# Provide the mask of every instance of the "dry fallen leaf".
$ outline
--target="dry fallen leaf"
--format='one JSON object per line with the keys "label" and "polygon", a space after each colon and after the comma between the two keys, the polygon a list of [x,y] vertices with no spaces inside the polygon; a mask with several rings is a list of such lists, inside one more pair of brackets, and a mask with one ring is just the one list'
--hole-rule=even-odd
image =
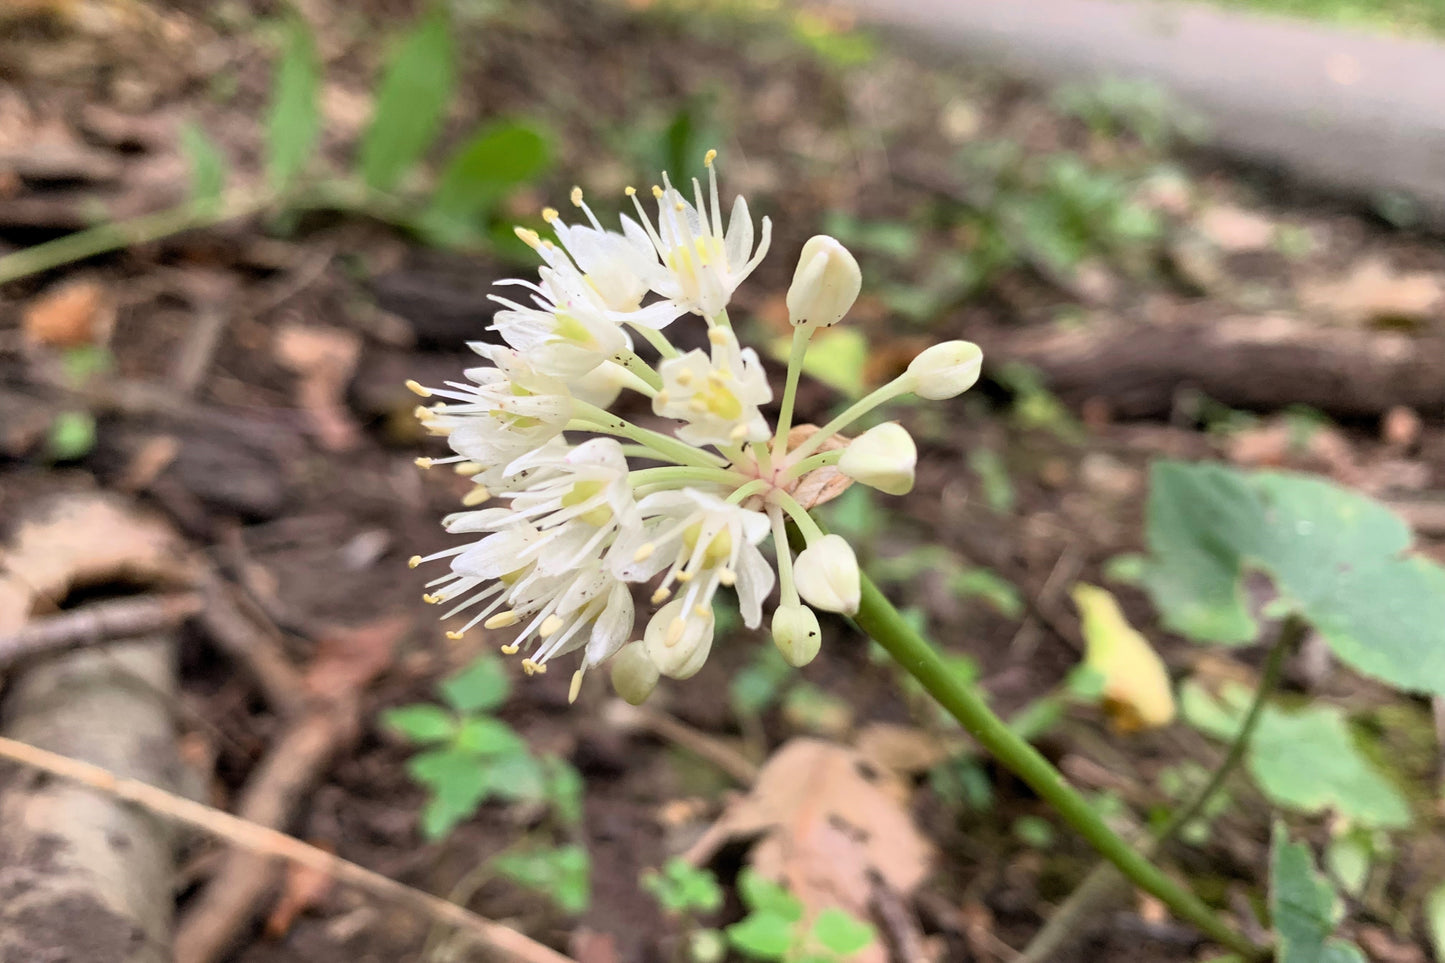
{"label": "dry fallen leaf", "polygon": [[[265,934],[276,941],[285,937],[298,917],[303,913],[319,904],[329,892],[334,881],[333,876],[325,871],[295,863],[289,863],[283,881],[282,891],[265,923]],[[334,848],[320,841],[317,846],[331,853]]]}
{"label": "dry fallen leaf", "polygon": [[1269,249],[1273,245],[1276,232],[1276,224],[1261,214],[1229,205],[1212,205],[1201,213],[1195,223],[1196,229],[1218,249],[1227,253],[1243,253]]}
{"label": "dry fallen leaf", "polygon": [[[694,865],[706,864],[719,849],[731,841],[757,838],[749,860],[762,875],[784,885],[803,903],[810,918],[827,907],[840,907],[860,920],[868,917],[874,873],[906,899],[928,875],[935,853],[932,843],[917,830],[906,807],[907,787],[851,748],[805,737],[785,743],[762,768],[749,794],[736,800],[685,856]],[[877,943],[851,959],[857,963],[883,963],[887,952]]]}
{"label": "dry fallen leaf", "polygon": [[1102,676],[1104,705],[1113,725],[1119,732],[1130,732],[1167,725],[1175,716],[1175,704],[1169,676],[1163,662],[1144,637],[1127,620],[1114,596],[1105,589],[1079,582],[1070,591],[1081,617],[1081,630],[1087,646],[1084,666]]}
{"label": "dry fallen leaf", "polygon": [[103,286],[93,281],[78,281],[47,291],[26,306],[22,319],[22,334],[26,343],[33,346],[69,348],[106,343],[115,323],[116,311],[114,300]]}
{"label": "dry fallen leaf", "polygon": [[[844,474],[835,466],[825,466],[802,475],[791,488],[791,494],[804,509],[810,509],[837,498],[853,484],[853,480]],[[818,431],[818,426],[807,424],[794,426],[788,434],[788,447],[791,451]],[[835,434],[822,444],[818,451],[823,452],[846,448],[851,439]]]}
{"label": "dry fallen leaf", "polygon": [[1445,301],[1445,281],[1435,274],[1423,272],[1398,272],[1382,259],[1371,258],[1361,261],[1346,277],[1315,280],[1301,285],[1300,298],[1307,307],[1350,323],[1395,325],[1421,323],[1438,314]]}
{"label": "dry fallen leaf", "polygon": [[857,734],[854,741],[858,752],[874,764],[899,776],[911,776],[927,771],[942,762],[957,755],[971,744],[965,736],[945,736],[913,727],[880,722],[867,724]]}
{"label": "dry fallen leaf", "polygon": [[317,696],[330,702],[354,696],[390,666],[397,643],[413,625],[413,618],[408,616],[393,616],[355,627],[332,627],[322,633],[318,639],[317,650],[306,672],[305,681],[308,689]]}
{"label": "dry fallen leaf", "polygon": [[336,452],[350,450],[360,442],[360,431],[346,406],[345,395],[360,356],[362,342],[356,333],[339,329],[292,323],[283,325],[274,333],[273,348],[279,362],[298,376],[296,388],[297,402],[307,413],[314,434],[325,450]]}

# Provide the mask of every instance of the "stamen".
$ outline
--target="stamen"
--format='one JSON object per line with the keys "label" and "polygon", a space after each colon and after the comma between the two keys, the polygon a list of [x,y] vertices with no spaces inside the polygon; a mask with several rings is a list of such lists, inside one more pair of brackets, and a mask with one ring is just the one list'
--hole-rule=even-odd
{"label": "stamen", "polygon": [[461,499],[463,505],[467,507],[474,507],[484,503],[490,499],[491,494],[485,486],[481,485],[477,485]]}
{"label": "stamen", "polygon": [[555,221],[560,217],[560,213],[555,208],[549,207],[544,207],[541,213],[543,220],[550,224]]}
{"label": "stamen", "polygon": [[579,694],[584,674],[584,669],[578,669],[573,676],[569,687],[568,700],[569,704],[575,703]]}
{"label": "stamen", "polygon": [[428,457],[418,457],[414,459],[414,464],[421,469],[430,469],[434,463],[432,458]]}
{"label": "stamen", "polygon": [[472,462],[468,462],[464,461],[455,465],[453,470],[458,475],[469,477],[480,473],[484,470],[482,465]]}
{"label": "stamen", "polygon": [[655,405],[661,406],[665,406],[670,403],[670,394],[665,390],[661,390],[655,395],[653,400]]}
{"label": "stamen", "polygon": [[694,574],[690,571],[684,570],[676,573],[676,581],[683,584],[690,582],[694,578]]}
{"label": "stamen", "polygon": [[499,648],[501,652],[506,655],[514,655],[520,650],[520,644],[516,643],[503,645]]}
{"label": "stamen", "polygon": [[737,424],[729,433],[730,439],[736,442],[741,441],[746,437],[749,431],[749,426],[745,424]]}
{"label": "stamen", "polygon": [[444,634],[449,640],[458,641],[464,638],[464,633],[460,631],[449,630]]}
{"label": "stamen", "polygon": [[694,606],[693,611],[698,618],[707,618],[710,610],[705,606],[699,603]]}
{"label": "stamen", "polygon": [[432,393],[429,389],[423,386],[415,380],[409,379],[405,382],[405,386],[411,391],[421,397],[431,397]]}
{"label": "stamen", "polygon": [[659,587],[652,595],[650,599],[651,603],[655,605],[660,604],[670,597],[671,593],[671,589],[666,587]]}
{"label": "stamen", "polygon": [[649,542],[639,547],[635,553],[633,559],[636,563],[644,561],[652,555],[656,549],[655,543]]}
{"label": "stamen", "polygon": [[684,369],[677,372],[673,379],[681,386],[686,387],[690,385],[694,380],[694,373],[689,369]]}
{"label": "stamen", "polygon": [[632,186],[627,186],[624,191],[625,195],[629,197],[635,196],[637,192],[636,188]]}
{"label": "stamen", "polygon": [[685,621],[681,618],[675,618],[669,626],[667,634],[664,641],[667,647],[674,647],[681,639],[685,630]]}
{"label": "stamen", "polygon": [[566,625],[565,620],[554,614],[548,616],[543,621],[540,627],[539,631],[542,636],[549,636],[554,634]]}
{"label": "stamen", "polygon": [[651,189],[652,193],[655,198],[660,200],[663,196],[664,192],[661,187],[657,185],[653,185]]}
{"label": "stamen", "polygon": [[439,595],[435,595],[428,593],[422,596],[422,600],[427,604],[438,604],[444,599]]}
{"label": "stamen", "polygon": [[570,200],[573,205],[580,208],[583,204],[583,192],[580,186],[574,186],[570,193]]}
{"label": "stamen", "polygon": [[708,335],[709,341],[715,345],[724,346],[729,343],[730,333],[727,328],[719,327],[713,327],[708,330]]}
{"label": "stamen", "polygon": [[540,235],[536,231],[522,227],[516,227],[515,232],[517,237],[529,246],[535,249],[539,247],[541,243]]}
{"label": "stamen", "polygon": [[414,569],[420,565],[422,561],[422,557],[419,555],[413,555],[408,560],[408,567]]}
{"label": "stamen", "polygon": [[485,628],[490,629],[495,629],[508,627],[514,625],[520,621],[520,616],[513,610],[505,610],[490,617],[483,623]]}
{"label": "stamen", "polygon": [[709,149],[705,154],[704,161],[705,167],[711,167],[718,153],[717,149]]}
{"label": "stamen", "polygon": [[718,574],[718,580],[723,586],[730,587],[736,583],[736,573],[728,568],[724,567],[719,569]]}

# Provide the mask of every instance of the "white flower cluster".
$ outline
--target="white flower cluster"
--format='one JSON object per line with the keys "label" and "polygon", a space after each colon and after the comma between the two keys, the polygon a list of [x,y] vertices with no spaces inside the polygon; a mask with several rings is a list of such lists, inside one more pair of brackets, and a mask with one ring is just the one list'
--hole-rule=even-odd
{"label": "white flower cluster", "polygon": [[[802,666],[818,653],[821,637],[815,609],[852,614],[859,606],[859,576],[853,550],[839,535],[824,535],[794,495],[808,474],[827,467],[887,493],[905,493],[912,485],[916,448],[905,430],[893,422],[876,427],[844,446],[828,440],[881,403],[910,391],[930,400],[956,396],[978,380],[982,352],[968,342],[946,342],[922,352],[902,374],[790,449],[793,400],[807,345],[816,330],[841,321],[860,291],[861,277],[854,257],[832,237],[813,237],[803,249],[787,299],[795,334],[779,415],[772,427],[764,413],[774,393],[755,350],[740,345],[726,312],[731,296],[768,252],[772,225],[763,217],[759,234],[742,196],[724,222],[712,152],[707,153],[708,193],[695,178],[689,200],[667,180],[652,190],[658,212],[654,223],[629,187],[638,220],[623,215],[620,232],[605,229],[575,188],[570,198],[587,222],[569,225],[551,208],[543,213],[557,240],[517,230],[544,262],[537,279],[502,282],[525,291],[515,299],[500,297],[493,327],[505,345],[475,343],[471,347],[488,362],[441,388],[409,387],[435,402],[416,411],[430,432],[447,437],[453,457],[417,460],[424,467],[447,463],[476,484],[444,526],[473,540],[411,564],[448,558],[451,571],[428,585],[428,600],[467,620],[451,636],[475,627],[517,629],[505,652],[529,651],[523,668],[541,673],[553,657],[582,647],[584,662],[573,678],[574,699],[585,669],[611,659],[613,684],[625,699],[641,703],[662,676],[685,679],[700,670],[714,641],[713,600],[721,587],[735,592],[744,623],[756,628],[776,583],[781,597],[772,620],[773,639],[791,663]],[[641,427],[607,410],[624,390],[646,397],[656,415],[677,423],[672,434]],[[709,350],[679,351],[665,330],[690,313],[705,322]],[[646,601],[655,608],[636,642],[633,584],[651,585]],[[807,547],[793,558],[785,533],[788,519],[802,532]],[[762,551],[771,537],[773,562]]]}

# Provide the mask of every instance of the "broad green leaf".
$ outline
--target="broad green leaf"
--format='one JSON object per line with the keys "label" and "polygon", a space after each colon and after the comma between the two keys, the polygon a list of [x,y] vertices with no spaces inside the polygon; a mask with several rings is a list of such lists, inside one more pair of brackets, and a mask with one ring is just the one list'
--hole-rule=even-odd
{"label": "broad green leaf", "polygon": [[427,210],[422,217],[422,228],[439,243],[460,243],[478,235],[493,207],[514,187],[541,174],[549,164],[551,151],[547,140],[537,128],[519,121],[494,123],[474,134],[448,161]]}
{"label": "broad green leaf", "polygon": [[528,850],[502,853],[493,858],[492,866],[500,874],[516,882],[547,895],[565,912],[573,914],[584,912],[590,904],[590,858],[585,848],[574,844],[546,850]]}
{"label": "broad green leaf", "polygon": [[457,730],[457,722],[452,714],[439,706],[428,704],[416,704],[387,710],[382,717],[383,724],[414,742],[425,743],[444,741],[452,736]]}
{"label": "broad green leaf", "polygon": [[[870,346],[866,336],[856,328],[839,326],[818,332],[811,340],[802,371],[811,377],[825,384],[851,399],[860,398],[867,390],[866,373],[870,351]],[[778,362],[786,362],[789,357],[793,340],[791,335],[784,335],[768,341],[768,351]]]}
{"label": "broad green leaf", "polygon": [[453,748],[426,751],[414,757],[407,764],[412,777],[432,789],[432,796],[422,813],[422,826],[425,836],[434,840],[444,837],[460,822],[470,817],[490,793],[491,786],[487,770],[473,755]]}
{"label": "broad green leaf", "polygon": [[268,180],[274,190],[284,189],[301,172],[315,151],[320,132],[319,98],[321,78],[321,66],[314,39],[307,24],[297,16],[285,22],[282,53],[274,75],[272,101],[266,126]]}
{"label": "broad green leaf", "polygon": [[811,931],[811,938],[836,955],[845,958],[860,951],[874,942],[875,934],[872,925],[854,918],[842,909],[831,907],[822,911],[814,921]]}
{"label": "broad green leaf", "polygon": [[1399,517],[1371,499],[1318,479],[1283,473],[1243,473],[1219,466],[1160,462],[1153,468],[1148,509],[1148,540],[1153,555],[1144,581],[1168,627],[1205,642],[1242,643],[1255,639],[1260,631],[1244,600],[1243,573],[1256,568],[1271,576],[1281,596],[1282,607],[1298,610],[1317,629],[1338,657],[1357,671],[1408,691],[1445,693],[1445,568],[1411,552],[1410,529]]}
{"label": "broad green leaf", "polygon": [[377,190],[388,191],[395,187],[403,175],[420,159],[436,137],[452,93],[455,77],[455,65],[450,23],[442,10],[434,10],[402,39],[378,88],[373,116],[359,147],[359,166],[364,183]]}
{"label": "broad green leaf", "polygon": [[647,872],[642,878],[643,887],[654,896],[665,910],[676,913],[693,911],[705,913],[715,912],[723,906],[724,894],[715,877],[709,870],[692,866],[680,857],[672,857],[659,872]]}
{"label": "broad green leaf", "polygon": [[483,763],[493,793],[508,800],[534,802],[546,799],[546,784],[543,766],[525,750],[486,759]]}
{"label": "broad green leaf", "polygon": [[191,121],[181,126],[179,133],[180,146],[187,159],[190,170],[190,196],[193,202],[218,202],[224,188],[227,175],[227,161],[220,149],[204,130]]}
{"label": "broad green leaf", "polygon": [[1364,892],[1374,859],[1373,834],[1365,829],[1353,828],[1333,837],[1325,851],[1325,864],[1333,879],[1338,882],[1346,895],[1358,900]]}
{"label": "broad green leaf", "polygon": [[780,885],[769,880],[754,869],[748,867],[741,872],[738,879],[739,888],[744,902],[749,908],[755,911],[775,914],[790,922],[800,920],[803,914],[803,907],[800,901]]}
{"label": "broad green leaf", "polygon": [[510,693],[511,683],[503,662],[494,655],[488,653],[478,658],[463,670],[442,683],[440,691],[445,701],[459,712],[470,713],[490,711],[501,705]]}
{"label": "broad green leaf", "polygon": [[731,945],[739,952],[753,959],[772,960],[782,959],[792,946],[795,938],[795,920],[771,911],[756,911],[741,921],[726,928],[725,932]]}
{"label": "broad green leaf", "polygon": [[1112,722],[1122,732],[1167,726],[1175,717],[1175,705],[1169,676],[1163,662],[1144,637],[1127,620],[1113,594],[1092,584],[1077,583],[1070,592],[1080,614],[1082,632],[1086,645],[1085,665],[1103,678],[1102,694]]}
{"label": "broad green leaf", "polygon": [[1276,963],[1364,963],[1364,957],[1356,947],[1344,941],[1331,938],[1339,919],[1340,909],[1338,897],[1329,882],[1317,871],[1313,856],[1306,845],[1289,841],[1284,825],[1277,823],[1274,829],[1271,850],[1269,905],[1272,926],[1277,938]]}
{"label": "broad green leaf", "polygon": [[505,756],[527,753],[527,745],[512,727],[495,718],[483,716],[465,720],[456,732],[455,747],[482,757]]}

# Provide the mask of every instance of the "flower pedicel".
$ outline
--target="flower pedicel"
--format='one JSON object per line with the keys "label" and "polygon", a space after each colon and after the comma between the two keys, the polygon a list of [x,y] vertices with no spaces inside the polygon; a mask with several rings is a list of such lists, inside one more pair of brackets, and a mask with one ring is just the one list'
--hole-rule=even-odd
{"label": "flower pedicel", "polygon": [[[860,602],[855,553],[842,537],[823,534],[794,495],[806,474],[829,465],[888,494],[911,488],[917,449],[901,425],[876,426],[848,447],[826,447],[828,440],[884,402],[910,392],[933,401],[957,396],[978,381],[982,352],[969,341],[946,342],[923,351],[902,375],[871,393],[793,448],[787,446],[796,387],[811,336],[846,316],[860,290],[861,275],[853,256],[833,238],[818,235],[804,245],[787,298],[794,339],[777,423],[770,425],[762,410],[774,397],[757,352],[738,343],[726,310],[733,293],[763,259],[771,243],[769,219],[756,231],[745,199],[738,197],[724,222],[712,151],[707,153],[708,191],[694,178],[690,200],[664,179],[652,192],[658,210],[655,223],[629,187],[638,220],[623,215],[620,232],[604,228],[575,188],[571,198],[587,223],[568,225],[554,209],[543,211],[556,241],[522,228],[516,233],[542,257],[538,279],[500,282],[523,291],[516,297],[491,296],[502,306],[492,323],[505,345],[471,344],[488,363],[439,388],[408,386],[433,403],[416,411],[430,432],[447,437],[452,457],[417,459],[424,468],[446,463],[475,482],[460,511],[444,519],[446,531],[472,539],[411,564],[447,560],[451,571],[429,583],[425,601],[446,606],[444,617],[465,620],[448,635],[457,638],[473,626],[517,630],[504,652],[526,651],[524,669],[542,673],[555,656],[583,649],[571,688],[574,699],[586,669],[611,659],[613,685],[628,702],[643,702],[661,677],[688,678],[703,666],[714,640],[713,600],[720,589],[735,592],[745,625],[760,626],[765,602],[776,584],[781,598],[771,622],[774,640],[790,664],[804,665],[818,653],[822,639],[814,608],[852,615]],[[678,423],[671,435],[643,428],[607,410],[624,390],[647,397],[655,414]],[[666,335],[670,325],[700,323],[706,324],[708,348],[680,352]],[[647,584],[652,613],[638,638],[632,585]],[[785,534],[791,518],[807,545],[794,559]],[[634,351],[640,340],[654,349],[655,366]]]}

